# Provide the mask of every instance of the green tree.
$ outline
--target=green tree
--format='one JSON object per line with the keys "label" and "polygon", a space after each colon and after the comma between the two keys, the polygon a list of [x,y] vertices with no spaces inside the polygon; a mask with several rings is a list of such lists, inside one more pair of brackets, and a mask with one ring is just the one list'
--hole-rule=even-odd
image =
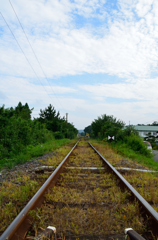
{"label": "green tree", "polygon": [[39,121],[30,119],[32,110],[29,107],[27,103],[23,106],[20,102],[17,107],[13,108],[6,108],[5,110],[4,104],[0,109],[0,159],[2,159],[7,157],[11,157],[16,154],[23,150],[27,145],[37,145],[37,144],[45,142],[47,140],[47,136],[50,135],[44,125],[39,122]]}
{"label": "green tree", "polygon": [[20,101],[17,106],[16,108],[15,106],[15,112],[16,116],[21,117],[23,119],[28,120],[26,119],[31,119],[31,115],[33,108],[31,110],[26,102],[25,105],[22,105],[22,104]]}
{"label": "green tree", "polygon": [[89,133],[90,136],[92,132],[92,126],[90,125],[86,127],[85,127],[84,131],[86,133],[84,134]]}
{"label": "green tree", "polygon": [[54,107],[50,104],[48,107],[43,110],[40,110],[40,116],[39,120],[40,122],[45,124],[47,129],[53,132],[54,132],[54,136],[57,138],[65,138],[63,137],[70,138],[74,138],[77,134],[77,129],[71,124],[67,122],[66,121],[64,117],[62,118],[61,119],[59,111],[57,112]]}
{"label": "green tree", "polygon": [[152,126],[158,126],[158,121],[154,121],[151,125]]}
{"label": "green tree", "polygon": [[56,112],[55,108],[50,104],[48,107],[43,110],[41,108],[40,112],[39,116],[40,115],[39,121],[42,123],[45,123],[47,128],[47,129],[52,131],[55,132],[60,130],[59,122],[60,118],[60,116],[59,112]]}
{"label": "green tree", "polygon": [[117,120],[115,117],[104,114],[105,115],[103,115],[97,119],[94,120],[91,125],[94,137],[98,137],[104,138],[110,136],[115,136],[115,138],[121,128],[122,129],[125,124],[120,120]]}

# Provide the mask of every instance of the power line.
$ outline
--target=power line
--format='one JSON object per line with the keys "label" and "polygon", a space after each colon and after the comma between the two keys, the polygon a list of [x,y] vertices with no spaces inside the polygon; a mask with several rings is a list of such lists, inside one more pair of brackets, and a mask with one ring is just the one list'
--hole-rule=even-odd
{"label": "power line", "polygon": [[18,16],[10,0],[9,1],[11,6],[17,18],[20,25],[27,40],[29,44],[29,46],[30,46],[35,58],[36,58],[37,61],[40,67],[40,69],[41,69],[46,80],[51,88],[51,89],[58,100],[62,108],[63,108],[63,107],[60,102],[53,89],[52,86],[51,86],[49,81],[44,71],[38,58],[30,42],[24,29]]}
{"label": "power line", "polygon": [[[49,97],[50,97],[47,90],[43,84],[42,83],[40,79],[36,73],[33,67],[27,57],[20,45],[14,34],[9,26],[2,13],[0,12],[1,15],[3,19],[10,31],[17,43],[17,44],[22,52],[26,60],[34,73],[36,77],[40,82],[43,87],[47,93]],[[51,97],[50,99],[52,100]]]}

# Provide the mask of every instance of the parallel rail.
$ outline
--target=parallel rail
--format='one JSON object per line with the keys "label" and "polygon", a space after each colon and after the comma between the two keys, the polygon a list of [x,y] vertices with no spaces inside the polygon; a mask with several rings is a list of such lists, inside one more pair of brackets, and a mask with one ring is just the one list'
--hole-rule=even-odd
{"label": "parallel rail", "polygon": [[73,151],[76,147],[79,141],[75,144],[75,145],[56,169],[50,176],[42,186],[32,198],[24,208],[0,237],[0,240],[20,240],[24,239],[31,224],[30,223],[31,219],[28,216],[29,211],[34,209],[39,208],[43,201],[43,196],[49,187],[55,185],[56,182],[59,177],[61,172],[62,172],[64,166],[68,160],[69,156],[71,155]]}
{"label": "parallel rail", "polygon": [[[34,196],[28,203],[15,219],[1,236],[0,240],[7,240],[5,239],[12,240],[22,240],[24,239],[31,224],[30,222],[30,218],[28,215],[29,211],[40,207],[44,198],[43,196],[46,192],[50,186],[54,186],[61,173],[63,170],[63,168],[67,162],[69,157],[72,153],[73,151],[76,147],[79,141],[78,141],[72,149],[56,169],[47,180]],[[94,148],[90,142],[89,144],[93,149],[100,157],[103,161],[108,167],[112,173],[114,173],[119,180],[124,185],[122,186],[126,187],[139,202],[142,208],[143,208],[147,215],[149,215],[152,219],[153,231],[158,228],[158,214],[148,203],[127,181],[124,178],[107,160]],[[158,236],[158,234],[156,231],[154,232],[155,236]]]}
{"label": "parallel rail", "polygon": [[144,209],[147,214],[148,215],[152,218],[153,222],[152,221],[153,228],[154,229],[152,229],[155,235],[158,236],[158,214],[146,200],[134,189],[120,173],[104,158],[92,145],[90,142],[89,144],[100,157],[105,163],[109,168],[111,172],[113,172],[115,175],[123,185],[123,186],[127,188],[138,201],[143,209]]}

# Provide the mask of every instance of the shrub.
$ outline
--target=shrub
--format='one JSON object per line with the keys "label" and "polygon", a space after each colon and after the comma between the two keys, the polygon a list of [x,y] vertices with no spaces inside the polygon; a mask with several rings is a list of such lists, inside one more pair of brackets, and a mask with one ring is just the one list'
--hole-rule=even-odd
{"label": "shrub", "polygon": [[63,139],[64,138],[64,134],[58,131],[58,132],[53,133],[53,134],[56,140],[57,139]]}
{"label": "shrub", "polygon": [[153,150],[158,150],[158,145],[155,145],[153,148]]}
{"label": "shrub", "polygon": [[121,141],[118,142],[122,143],[121,142],[125,145],[126,145],[128,149],[132,149],[132,150],[145,156],[150,157],[151,155],[151,154],[150,150],[148,150],[142,139],[137,135],[136,136],[133,132],[130,136],[123,137],[125,138]]}

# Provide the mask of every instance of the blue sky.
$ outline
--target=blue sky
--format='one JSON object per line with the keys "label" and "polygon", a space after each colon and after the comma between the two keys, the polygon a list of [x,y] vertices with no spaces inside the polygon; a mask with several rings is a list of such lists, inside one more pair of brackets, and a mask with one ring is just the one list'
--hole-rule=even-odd
{"label": "blue sky", "polygon": [[112,115],[128,124],[151,123],[158,120],[158,23],[158,2],[155,0],[120,0],[116,1],[108,0],[46,0],[5,0],[7,1],[0,0],[0,105],[1,107],[4,103],[6,107],[16,106],[20,100],[24,104],[27,102],[31,108],[34,106],[33,117],[38,117],[39,110],[45,108],[51,103],[60,113],[62,117],[68,112],[68,120],[75,125],[76,128],[83,129],[99,116],[103,114]]}

